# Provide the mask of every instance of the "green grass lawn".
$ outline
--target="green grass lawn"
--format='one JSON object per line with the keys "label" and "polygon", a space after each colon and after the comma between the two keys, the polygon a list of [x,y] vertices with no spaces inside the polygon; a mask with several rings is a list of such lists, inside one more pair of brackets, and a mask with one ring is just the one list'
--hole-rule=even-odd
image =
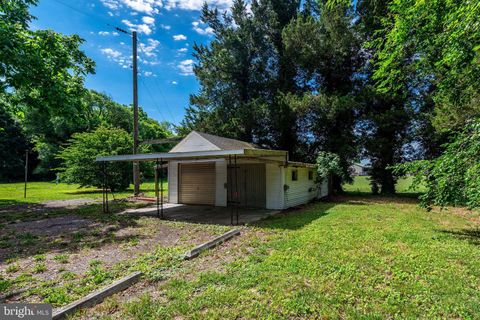
{"label": "green grass lawn", "polygon": [[[40,203],[52,200],[60,200],[86,198],[98,199],[102,197],[102,192],[100,189],[92,188],[80,188],[79,185],[71,184],[47,182],[29,182],[27,190],[27,198],[24,198],[24,183],[8,183],[0,184],[0,207],[3,206],[15,204],[30,203]],[[146,182],[141,185],[141,191],[145,193],[148,196],[154,196],[154,182]],[[114,194],[115,198],[124,198],[133,194],[133,185],[128,190]],[[165,181],[163,185],[164,192],[167,192],[167,184]]]}
{"label": "green grass lawn", "polygon": [[[345,191],[349,192],[362,193],[371,193],[370,178],[369,176],[355,176],[353,184],[344,184],[343,186]],[[420,187],[414,190],[409,189],[412,181],[412,177],[408,177],[404,178],[400,178],[396,185],[396,191],[399,193],[408,193],[412,194],[424,192],[424,188]]]}
{"label": "green grass lawn", "polygon": [[[475,319],[480,313],[480,221],[480,213],[460,210],[429,212],[420,209],[413,199],[353,196],[341,199],[337,202],[314,204],[305,209],[270,218],[254,228],[263,238],[243,236],[242,244],[222,252],[236,257],[220,267],[208,268],[201,261],[199,271],[184,265],[186,272],[158,285],[154,294],[146,293],[127,303],[109,302],[115,318],[142,319],[174,319],[178,318],[199,319],[299,319],[303,318],[348,319],[422,318],[427,319]],[[107,305],[97,310],[109,310]],[[214,250],[206,254],[215,254]]]}

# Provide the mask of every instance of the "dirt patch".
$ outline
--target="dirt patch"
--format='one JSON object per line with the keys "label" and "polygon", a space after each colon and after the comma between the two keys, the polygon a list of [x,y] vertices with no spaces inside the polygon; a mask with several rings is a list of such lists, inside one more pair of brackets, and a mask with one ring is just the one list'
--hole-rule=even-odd
{"label": "dirt patch", "polygon": [[81,198],[79,199],[54,200],[36,204],[24,203],[26,204],[17,204],[5,206],[0,209],[0,214],[15,212],[28,212],[26,213],[35,212],[44,212],[51,211],[57,209],[73,209],[77,207],[99,203],[101,202],[101,199]]}
{"label": "dirt patch", "polygon": [[43,205],[46,208],[60,208],[73,207],[91,204],[96,203],[100,203],[101,201],[100,199],[82,198],[78,199],[56,200],[44,202]]}
{"label": "dirt patch", "polygon": [[[90,270],[93,264],[98,265],[107,270],[116,264],[135,259],[146,253],[150,253],[159,247],[167,248],[172,247],[186,248],[195,246],[219,235],[223,230],[209,226],[163,221],[153,217],[138,217],[124,221],[99,222],[73,215],[64,216],[34,221],[9,224],[0,233],[5,237],[10,237],[11,247],[0,249],[0,276],[7,280],[14,280],[27,274],[33,278],[25,284],[29,287],[39,285],[47,281],[59,286],[69,282],[63,277],[67,272],[77,279]],[[34,296],[26,297],[18,295],[7,301],[40,302],[41,298]],[[12,287],[8,291],[15,291],[18,287]],[[12,251],[16,253],[12,258]]]}
{"label": "dirt patch", "polygon": [[64,216],[49,218],[41,220],[30,221],[13,223],[6,226],[3,232],[0,232],[0,234],[4,232],[8,233],[12,232],[19,233],[29,233],[37,236],[54,235],[62,233],[68,233],[75,232],[81,229],[92,225],[93,221],[73,215]]}

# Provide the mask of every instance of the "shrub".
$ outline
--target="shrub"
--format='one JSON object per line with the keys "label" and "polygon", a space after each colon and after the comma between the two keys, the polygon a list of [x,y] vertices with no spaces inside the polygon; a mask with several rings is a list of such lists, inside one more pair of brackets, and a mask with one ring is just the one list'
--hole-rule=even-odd
{"label": "shrub", "polygon": [[433,160],[422,160],[411,162],[396,166],[394,170],[397,173],[413,175],[412,187],[416,187],[423,183],[426,188],[426,193],[420,197],[423,206],[428,208],[432,205],[444,206],[448,205],[461,206],[467,206],[471,208],[476,208],[480,206],[480,118],[470,122],[462,132],[458,134],[456,138],[445,146],[445,152],[439,157]]}
{"label": "shrub", "polygon": [[343,178],[344,176],[339,156],[335,153],[320,151],[317,156],[316,165],[317,163],[317,178],[319,182],[323,182],[330,175],[334,174],[339,176]]}
{"label": "shrub", "polygon": [[[59,169],[62,171],[61,176],[62,180],[68,183],[77,183],[84,187],[88,186],[101,187],[105,176],[101,173],[103,164],[95,161],[97,156],[128,154],[132,153],[133,143],[133,138],[123,129],[100,127],[92,132],[74,134],[67,147],[62,150],[58,157],[63,161],[63,167]],[[125,190],[129,187],[132,169],[131,163],[121,162],[107,163],[107,173],[108,187],[113,191]]]}

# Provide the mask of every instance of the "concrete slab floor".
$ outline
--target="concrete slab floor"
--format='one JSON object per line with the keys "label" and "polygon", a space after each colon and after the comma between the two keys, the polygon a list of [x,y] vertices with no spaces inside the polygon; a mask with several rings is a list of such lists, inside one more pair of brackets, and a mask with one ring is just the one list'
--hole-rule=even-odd
{"label": "concrete slab floor", "polygon": [[[212,224],[227,225],[231,225],[231,220],[232,208],[228,207],[220,207],[197,205],[189,205],[165,203],[164,206],[164,219],[178,221],[183,221],[195,223]],[[264,219],[279,212],[278,210],[260,209],[254,208],[238,208],[238,224],[241,225],[247,224]],[[155,205],[143,208],[126,210],[125,213],[130,214],[148,215],[157,216],[157,209]],[[236,225],[236,212],[234,208],[233,213],[233,224]]]}

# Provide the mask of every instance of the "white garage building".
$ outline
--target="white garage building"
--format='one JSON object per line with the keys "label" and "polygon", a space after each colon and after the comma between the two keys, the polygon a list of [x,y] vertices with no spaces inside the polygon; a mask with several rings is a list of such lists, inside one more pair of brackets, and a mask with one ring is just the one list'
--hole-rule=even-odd
{"label": "white garage building", "polygon": [[99,157],[99,161],[159,161],[168,163],[168,202],[173,203],[208,205],[225,207],[233,205],[243,207],[274,209],[283,209],[307,203],[315,199],[327,196],[328,192],[326,180],[321,186],[316,181],[316,174],[315,165],[311,164],[288,161],[288,151],[261,149],[250,143],[221,137],[195,131],[192,131],[168,153],[143,154],[120,156]]}

